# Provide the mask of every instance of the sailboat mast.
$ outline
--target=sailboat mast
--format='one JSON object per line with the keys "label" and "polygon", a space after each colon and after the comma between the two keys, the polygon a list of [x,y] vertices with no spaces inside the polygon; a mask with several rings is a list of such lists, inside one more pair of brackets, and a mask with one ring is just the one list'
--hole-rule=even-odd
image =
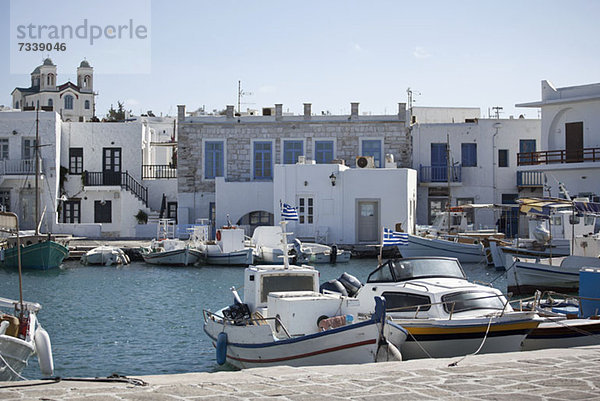
{"label": "sailboat mast", "polygon": [[448,201],[447,210],[448,212],[447,217],[447,221],[448,233],[450,233],[451,227],[451,183],[450,179],[451,169],[452,166],[450,160],[450,150],[449,133],[447,132],[446,154],[447,164],[447,182],[448,198],[447,203]]}
{"label": "sailboat mast", "polygon": [[39,127],[39,104],[36,110],[36,128],[35,151],[35,220],[35,236],[39,235],[39,188]]}

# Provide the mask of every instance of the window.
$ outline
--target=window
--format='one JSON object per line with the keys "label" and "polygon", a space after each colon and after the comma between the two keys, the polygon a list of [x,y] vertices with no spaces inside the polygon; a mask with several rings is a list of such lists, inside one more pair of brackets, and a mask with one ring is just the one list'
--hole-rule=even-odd
{"label": "window", "polygon": [[205,179],[213,179],[216,177],[220,177],[224,176],[224,143],[221,141],[205,141]]}
{"label": "window", "polygon": [[362,156],[373,156],[376,167],[381,167],[382,152],[381,147],[381,140],[362,140]]}
{"label": "window", "polygon": [[521,139],[519,143],[519,152],[521,153],[520,160],[521,163],[527,163],[529,164],[533,162],[532,155],[527,153],[536,152],[536,139]]}
{"label": "window", "polygon": [[499,149],[498,152],[498,167],[509,167],[509,155],[508,150],[504,149]]}
{"label": "window", "polygon": [[111,201],[94,201],[94,223],[112,223],[112,208]]}
{"label": "window", "polygon": [[303,142],[299,140],[283,140],[283,164],[294,164],[298,162],[298,157],[304,155],[303,148]]}
{"label": "window", "polygon": [[272,179],[272,142],[262,141],[254,142],[254,179],[261,180]]}
{"label": "window", "polygon": [[177,222],[177,202],[167,202],[167,218],[170,219],[175,220],[176,224]]}
{"label": "window", "polygon": [[31,160],[35,158],[35,148],[36,146],[35,139],[29,138],[23,138],[22,141],[22,154],[21,156],[22,160]]}
{"label": "window", "polygon": [[83,148],[69,148],[69,174],[81,174],[83,171]]}
{"label": "window", "polygon": [[53,99],[48,99],[48,106],[51,107],[53,106]]}
{"label": "window", "polygon": [[10,205],[10,190],[8,189],[3,189],[5,190],[0,190],[0,209],[4,211],[8,212],[11,210]]}
{"label": "window", "polygon": [[72,110],[73,108],[73,96],[70,95],[66,95],[64,99],[64,108],[68,110]]}
{"label": "window", "polygon": [[386,299],[386,311],[393,312],[416,312],[418,307],[419,311],[428,311],[431,307],[431,301],[429,297],[424,295],[396,292],[385,292],[381,295]]}
{"label": "window", "polygon": [[272,275],[274,276],[265,275],[261,276],[262,285],[261,300],[263,303],[267,302],[267,297],[269,293],[274,292],[303,291],[314,291],[316,283],[315,282],[315,277],[311,274],[303,274],[299,273],[292,275]]}
{"label": "window", "polygon": [[298,206],[299,224],[314,224],[314,199],[311,197],[300,197],[298,200]]}
{"label": "window", "polygon": [[80,204],[80,200],[72,200],[63,202],[63,220],[62,218],[63,223],[81,223]]}
{"label": "window", "polygon": [[334,142],[330,140],[325,141],[315,141],[315,159],[316,163],[321,164],[326,164],[331,163],[334,157]]}
{"label": "window", "polygon": [[462,167],[477,167],[477,143],[461,143],[461,147]]}
{"label": "window", "polygon": [[90,109],[90,102],[89,100],[85,100],[84,104],[84,108],[86,109]]}
{"label": "window", "polygon": [[[442,301],[444,304],[444,308],[447,313],[454,313],[480,309],[490,309],[503,310],[505,306],[499,296],[492,292],[476,291],[471,291],[467,292],[460,292],[449,294],[442,296]],[[385,301],[388,301],[387,296]]]}
{"label": "window", "polygon": [[8,138],[0,138],[0,159],[5,160],[9,159],[9,142]]}
{"label": "window", "polygon": [[19,109],[19,101],[16,101],[15,104],[15,108],[18,109]]}
{"label": "window", "polygon": [[502,204],[517,204],[518,194],[503,193],[505,194],[501,194],[501,200]]}

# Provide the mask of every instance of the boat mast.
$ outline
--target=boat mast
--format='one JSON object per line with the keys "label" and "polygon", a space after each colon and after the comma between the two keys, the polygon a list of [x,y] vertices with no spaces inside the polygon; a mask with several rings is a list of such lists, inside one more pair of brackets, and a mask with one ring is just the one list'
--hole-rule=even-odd
{"label": "boat mast", "polygon": [[450,152],[449,133],[447,132],[446,154],[447,160],[447,182],[448,198],[447,203],[448,201],[447,210],[447,231],[449,235],[451,228],[451,192],[450,175],[451,173]]}
{"label": "boat mast", "polygon": [[35,151],[35,220],[35,236],[39,235],[39,181],[39,104],[36,110],[36,128]]}

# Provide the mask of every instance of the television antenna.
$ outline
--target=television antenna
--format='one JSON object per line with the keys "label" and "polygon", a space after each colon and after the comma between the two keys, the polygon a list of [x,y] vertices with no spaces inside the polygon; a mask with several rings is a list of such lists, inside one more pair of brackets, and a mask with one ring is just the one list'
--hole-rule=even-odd
{"label": "television antenna", "polygon": [[[253,94],[252,92],[245,92],[241,87],[241,80],[238,80],[238,85],[237,108],[238,114],[242,113],[241,112],[241,98],[244,96],[249,96]],[[243,103],[246,104],[254,104],[252,103]]]}

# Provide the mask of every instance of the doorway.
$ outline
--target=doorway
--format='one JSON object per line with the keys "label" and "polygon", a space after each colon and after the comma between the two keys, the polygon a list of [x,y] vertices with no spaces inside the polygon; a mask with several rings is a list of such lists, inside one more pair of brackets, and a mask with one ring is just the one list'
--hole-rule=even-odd
{"label": "doorway", "polygon": [[358,242],[379,242],[379,200],[364,200],[357,202],[357,234]]}
{"label": "doorway", "polygon": [[121,185],[121,148],[103,148],[103,159],[102,163],[103,179],[103,185]]}
{"label": "doorway", "polygon": [[565,139],[566,161],[568,163],[579,162],[583,162],[583,122],[576,122],[572,123],[565,123]]}

